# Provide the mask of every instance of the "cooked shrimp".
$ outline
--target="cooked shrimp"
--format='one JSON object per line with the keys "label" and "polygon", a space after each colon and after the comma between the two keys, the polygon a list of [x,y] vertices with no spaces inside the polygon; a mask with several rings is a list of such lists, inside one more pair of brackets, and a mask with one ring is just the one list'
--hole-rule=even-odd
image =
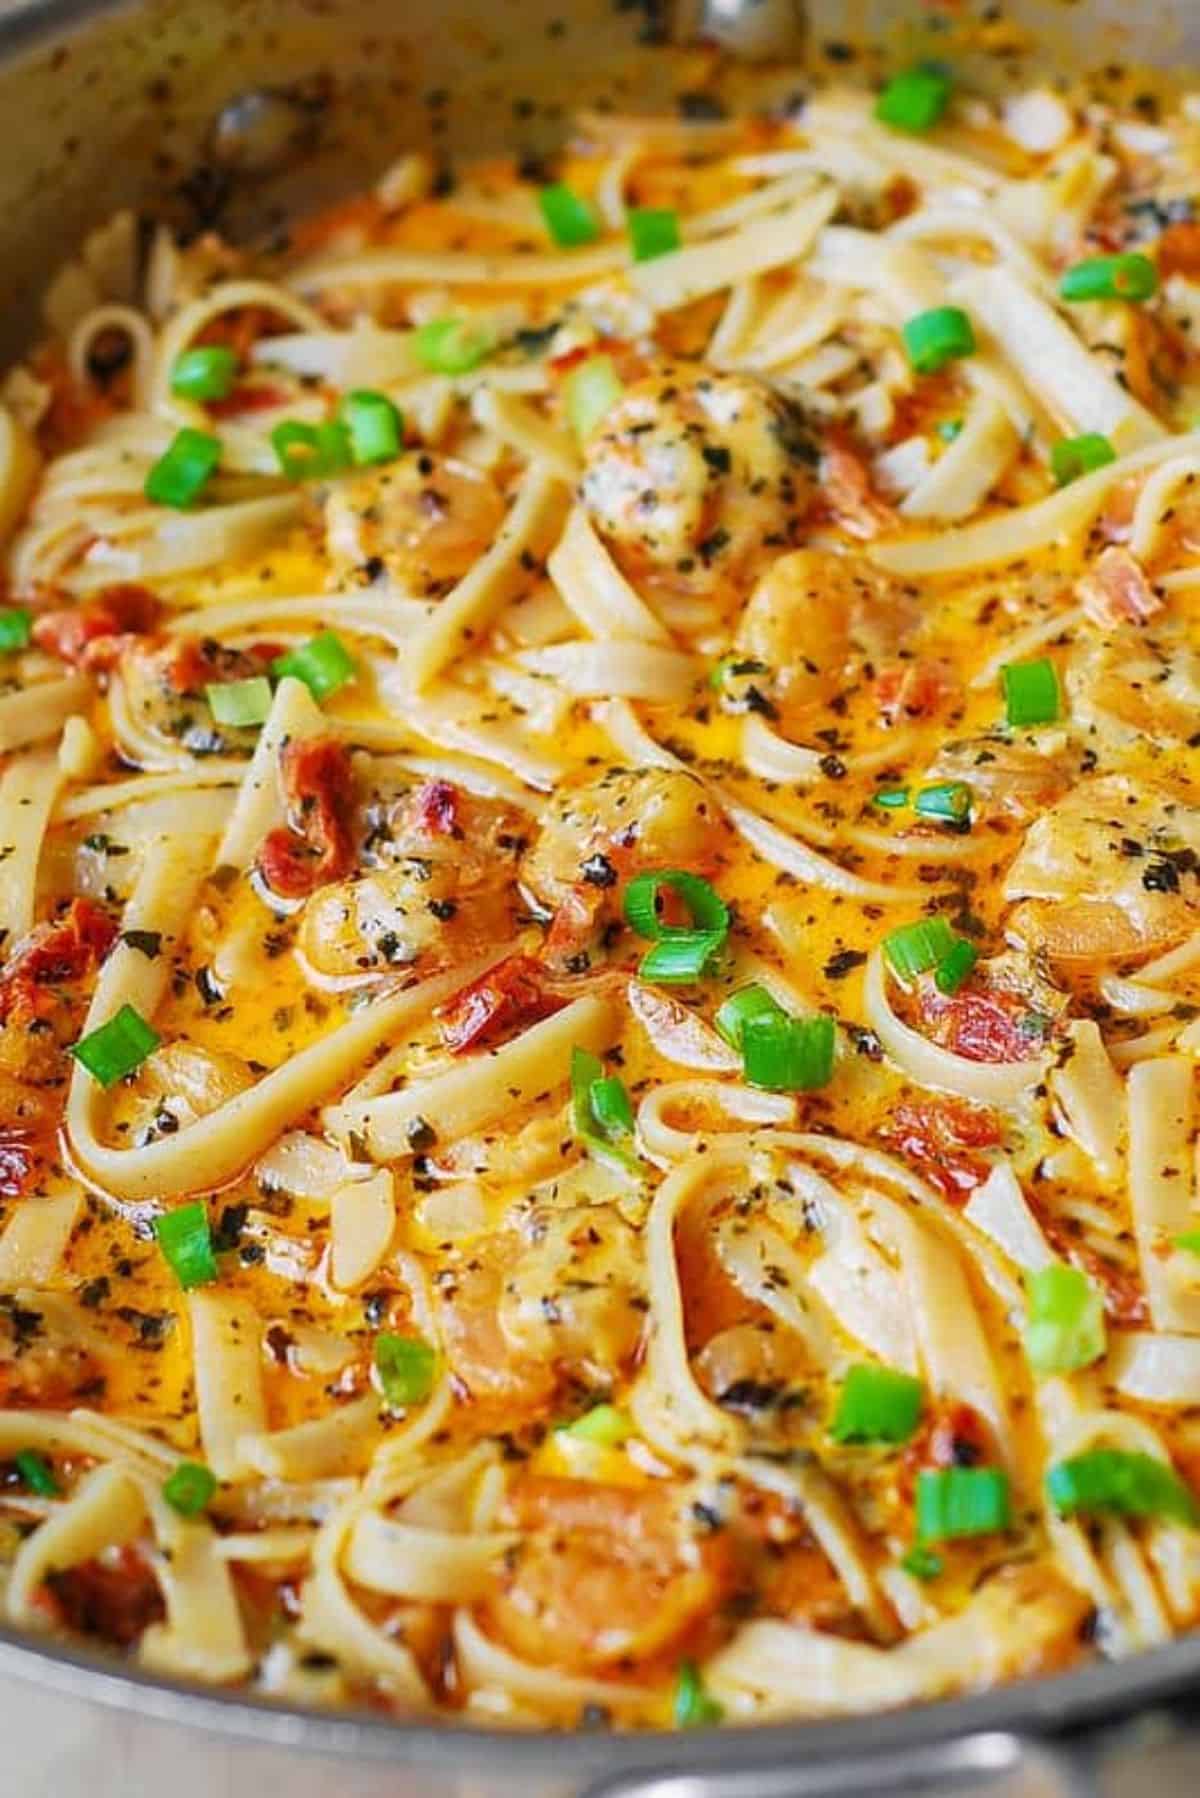
{"label": "cooked shrimp", "polygon": [[581,496],[593,522],[632,578],[648,578],[677,591],[708,594],[745,582],[778,551],[798,541],[813,492],[819,449],[801,407],[755,376],[715,372],[691,365],[668,365],[631,386],[587,442]]}
{"label": "cooked shrimp", "polygon": [[416,595],[439,595],[454,585],[490,546],[506,515],[503,499],[489,478],[468,463],[422,452],[332,486],[325,504],[326,549],[335,572],[342,582],[356,575],[370,579],[377,568],[385,570],[399,586]]}
{"label": "cooked shrimp", "polygon": [[730,1578],[730,1556],[720,1536],[692,1537],[668,1492],[523,1474],[509,1493],[504,1520],[527,1533],[519,1553],[501,1575],[500,1590],[487,1606],[488,1624],[525,1658],[578,1671],[600,1670],[619,1662],[636,1662],[665,1651],[716,1606]]}
{"label": "cooked shrimp", "polygon": [[613,767],[594,781],[558,791],[550,802],[540,834],[524,864],[522,876],[537,896],[551,906],[559,905],[580,882],[601,894],[639,869],[670,866],[702,871],[712,868],[721,848],[722,826],[715,807],[701,781],[686,771],[665,769],[627,770]]}
{"label": "cooked shrimp", "polygon": [[248,1064],[233,1054],[179,1041],[158,1047],[138,1071],[138,1096],[146,1102],[149,1132],[163,1135],[190,1124],[218,1108],[253,1084]]}
{"label": "cooked shrimp", "polygon": [[446,782],[434,781],[416,790],[373,823],[370,843],[379,866],[370,872],[321,887],[306,904],[297,943],[308,965],[325,977],[366,979],[390,967],[410,965],[425,956],[447,957],[471,952],[512,935],[517,901],[514,872],[525,840],[526,820],[509,806],[472,796]]}
{"label": "cooked shrimp", "polygon": [[592,1205],[559,1211],[536,1206],[521,1223],[521,1247],[505,1279],[499,1314],[501,1329],[516,1351],[556,1365],[587,1384],[606,1385],[617,1371],[629,1363],[641,1339],[646,1305],[638,1275],[637,1234],[612,1206]]}
{"label": "cooked shrimp", "polygon": [[1032,824],[1005,880],[1004,897],[1017,905],[1007,924],[1011,937],[1059,961],[1086,966],[1141,959],[1170,947],[1196,928],[1200,907],[1197,853],[1200,849],[1200,812],[1170,795],[1121,774],[1085,781]]}
{"label": "cooked shrimp", "polygon": [[741,670],[736,662],[724,688],[733,703],[755,704],[745,690],[752,686],[786,715],[828,703],[844,684],[854,659],[879,660],[894,655],[919,624],[921,611],[910,591],[876,571],[862,556],[803,548],[778,559],[760,579],[743,613],[735,648],[754,666]]}
{"label": "cooked shrimp", "polygon": [[1047,733],[1023,741],[996,734],[946,743],[928,769],[929,781],[961,781],[969,786],[972,794],[972,816],[975,822],[1028,821],[1040,815],[1066,791],[1081,770],[1082,754],[1078,748]]}
{"label": "cooked shrimp", "polygon": [[1090,642],[1082,641],[1072,655],[1065,677],[1075,719],[1095,729],[1103,739],[1117,747],[1129,746],[1144,736],[1184,743],[1194,734],[1200,698],[1200,658],[1190,644],[1172,633],[1158,631],[1152,639],[1143,632],[1128,632]]}

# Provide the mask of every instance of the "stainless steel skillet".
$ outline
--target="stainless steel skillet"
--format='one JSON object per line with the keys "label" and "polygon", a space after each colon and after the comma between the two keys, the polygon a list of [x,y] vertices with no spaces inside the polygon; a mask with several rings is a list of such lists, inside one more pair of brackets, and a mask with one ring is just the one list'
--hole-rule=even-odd
{"label": "stainless steel skillet", "polygon": [[[260,233],[372,176],[397,149],[422,142],[450,156],[509,144],[532,158],[550,149],[579,105],[612,103],[629,110],[699,106],[712,54],[682,47],[700,33],[754,59],[794,51],[804,35],[814,62],[852,72],[905,45],[916,0],[812,0],[803,20],[796,0],[395,0],[26,0],[0,0],[0,359],[19,350],[35,325],[38,293],[85,231],[123,204],[169,216],[186,229],[216,223],[231,234]],[[276,1786],[294,1798],[654,1798],[813,1798],[881,1793],[990,1798],[1175,1798],[1200,1781],[1200,1733],[1189,1732],[1189,1711],[1200,1704],[1200,1635],[1129,1661],[896,1714],[843,1722],[623,1738],[587,1734],[525,1736],[294,1711],[145,1679],[80,1655],[30,1645],[0,1631],[0,1794],[248,1798]],[[1004,20],[1032,29],[1030,55],[1006,58],[1006,72],[1126,61],[1200,69],[1199,0],[1087,0],[1075,5],[1016,0]],[[730,99],[785,98],[803,85],[794,68],[738,60],[720,78]],[[28,1741],[40,1741],[50,1758],[26,1759]]]}

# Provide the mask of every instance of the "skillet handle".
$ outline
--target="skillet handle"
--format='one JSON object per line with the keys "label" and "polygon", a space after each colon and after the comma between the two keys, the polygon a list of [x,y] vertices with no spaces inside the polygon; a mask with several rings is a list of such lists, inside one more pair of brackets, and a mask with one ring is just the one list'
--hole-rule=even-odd
{"label": "skillet handle", "polygon": [[802,1730],[797,1732],[795,1760],[785,1766],[756,1754],[752,1734],[733,1731],[713,1733],[711,1763],[699,1771],[654,1770],[606,1779],[588,1788],[581,1798],[1125,1798],[1195,1798],[1200,1786],[1200,1732],[1182,1711],[1155,1712],[1113,1728],[1053,1740],[991,1732],[891,1752],[884,1757],[870,1753],[870,1719],[863,1720],[864,1752],[851,1758],[814,1762],[804,1759]]}

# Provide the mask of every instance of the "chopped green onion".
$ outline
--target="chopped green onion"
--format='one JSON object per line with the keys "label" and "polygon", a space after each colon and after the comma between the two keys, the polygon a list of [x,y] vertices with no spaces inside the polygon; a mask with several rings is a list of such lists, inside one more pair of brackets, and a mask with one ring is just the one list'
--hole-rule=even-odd
{"label": "chopped green onion", "polygon": [[203,1202],[195,1201],[155,1217],[153,1228],[163,1253],[184,1291],[214,1281],[220,1276],[214,1253],[207,1210]]}
{"label": "chopped green onion", "polygon": [[640,978],[651,983],[671,985],[694,984],[711,972],[725,941],[725,933],[697,931],[678,931],[657,941],[643,957],[638,970]]}
{"label": "chopped green onion", "polygon": [[563,388],[564,403],[568,418],[577,439],[581,442],[587,439],[623,396],[623,387],[611,357],[605,354],[591,357],[575,366],[566,377]]}
{"label": "chopped green onion", "polygon": [[[683,870],[658,870],[636,875],[626,886],[623,897],[623,908],[626,921],[639,935],[654,940],[697,931],[726,935],[729,929],[730,915],[727,907],[708,879]],[[664,889],[674,892],[686,907],[690,921],[687,926],[674,926],[664,923],[660,915],[660,895]]]}
{"label": "chopped green onion", "polygon": [[108,1088],[137,1069],[160,1042],[160,1036],[130,1004],[124,1004],[110,1019],[72,1046],[69,1052],[103,1088]]}
{"label": "chopped green onion", "polygon": [[881,789],[874,794],[871,802],[874,806],[887,810],[893,810],[902,809],[908,805],[910,800],[910,790],[905,787]]}
{"label": "chopped green onion", "polygon": [[747,1019],[757,1016],[777,1017],[786,1015],[781,1007],[765,987],[755,983],[742,988],[729,996],[717,1010],[714,1020],[715,1028],[735,1050],[741,1050],[743,1027]]}
{"label": "chopped green onion", "polygon": [[376,1372],[385,1397],[390,1405],[402,1408],[423,1402],[432,1392],[438,1357],[434,1348],[422,1338],[384,1331],[375,1338],[373,1359]]}
{"label": "chopped green onion", "polygon": [[922,1470],[918,1475],[916,1495],[916,1533],[918,1546],[990,1533],[1008,1528],[1011,1518],[1010,1488],[1007,1475],[999,1469],[954,1467],[942,1470]]}
{"label": "chopped green onion", "polygon": [[965,312],[955,307],[937,307],[916,315],[903,324],[901,334],[912,367],[920,374],[933,374],[952,361],[969,356],[975,352],[977,346],[971,322]]}
{"label": "chopped green onion", "polygon": [[231,728],[250,727],[262,724],[268,715],[272,702],[271,683],[263,675],[231,682],[206,685],[206,695],[215,723]]}
{"label": "chopped green onion", "polygon": [[595,241],[600,236],[600,222],[594,209],[587,200],[577,194],[566,183],[556,183],[540,188],[538,202],[548,233],[559,248],[576,248]]}
{"label": "chopped green onion", "polygon": [[846,1443],[904,1443],[913,1435],[920,1421],[923,1397],[921,1382],[912,1376],[889,1368],[857,1363],[849,1369],[841,1389],[837,1408],[830,1426],[830,1434],[836,1441]]}
{"label": "chopped green onion", "polygon": [[15,653],[28,647],[32,640],[32,614],[27,608],[19,607],[0,608],[0,654]]}
{"label": "chopped green onion", "polygon": [[[708,880],[683,870],[663,870],[637,875],[626,887],[623,900],[624,916],[632,928],[655,943],[640,964],[639,973],[643,979],[664,984],[686,984],[700,979],[708,972],[723,946],[731,922],[728,909]],[[675,893],[683,902],[691,920],[686,926],[666,925],[659,915],[659,894],[665,888]]]}
{"label": "chopped green onion", "polygon": [[834,1069],[836,1034],[833,1018],[823,1014],[803,1018],[760,1014],[747,1017],[742,1023],[742,1049],[745,1078],[750,1085],[773,1091],[812,1091],[829,1084]]}
{"label": "chopped green onion", "polygon": [[589,1101],[592,1115],[597,1125],[607,1134],[633,1134],[635,1122],[631,1101],[622,1081],[617,1076],[608,1076],[594,1080],[589,1091]]}
{"label": "chopped green onion", "polygon": [[304,682],[319,702],[356,678],[357,665],[341,639],[332,631],[325,631],[293,650],[275,659],[271,666],[271,674],[278,679],[291,676]]}
{"label": "chopped green onion", "polygon": [[1134,251],[1085,259],[1067,270],[1060,279],[1059,292],[1062,299],[1073,302],[1101,299],[1120,299],[1135,302],[1143,301],[1154,295],[1158,287],[1158,272],[1154,263],[1144,255]]}
{"label": "chopped green onion", "polygon": [[1183,1233],[1174,1237],[1173,1244],[1177,1248],[1200,1256],[1200,1230]]}
{"label": "chopped green onion", "polygon": [[571,1422],[560,1427],[557,1433],[605,1447],[618,1447],[633,1435],[633,1424],[625,1412],[609,1404],[599,1404]]}
{"label": "chopped green onion", "polygon": [[656,208],[631,208],[627,214],[627,228],[635,262],[648,261],[678,250],[682,241],[678,216],[674,209]]}
{"label": "chopped green onion", "polygon": [[1086,433],[1075,437],[1059,440],[1051,447],[1051,466],[1056,483],[1061,487],[1116,460],[1116,452],[1108,438],[1098,433]]}
{"label": "chopped green onion", "polygon": [[424,366],[434,372],[451,375],[469,372],[479,366],[491,353],[496,344],[492,333],[481,323],[467,319],[448,317],[427,322],[414,333],[414,346],[418,357]]}
{"label": "chopped green onion", "polygon": [[350,446],[346,431],[338,421],[327,421],[315,426],[296,420],[285,420],[276,425],[269,434],[281,471],[287,479],[297,482],[325,478],[345,471],[351,464]]}
{"label": "chopped green onion", "polygon": [[961,826],[969,820],[972,802],[972,790],[966,782],[951,781],[928,785],[919,790],[914,801],[914,808],[918,815],[951,822]]}
{"label": "chopped green onion", "polygon": [[978,951],[966,938],[955,938],[954,943],[934,969],[934,982],[937,989],[946,996],[951,996],[961,987],[973,970],[978,960]]}
{"label": "chopped green onion", "polygon": [[32,1450],[22,1450],[14,1456],[14,1465],[24,1484],[35,1494],[47,1498],[57,1496],[61,1490],[52,1469],[42,1454]]}
{"label": "chopped green onion", "polygon": [[722,1706],[707,1693],[697,1666],[691,1660],[680,1663],[677,1675],[673,1705],[674,1722],[678,1728],[691,1728],[717,1724],[723,1719]]}
{"label": "chopped green onion", "polygon": [[620,1080],[604,1074],[603,1063],[593,1054],[575,1045],[572,1050],[570,1074],[572,1113],[575,1132],[590,1151],[628,1171],[636,1170],[639,1165],[637,1156],[624,1139],[632,1137],[634,1129],[632,1106]]}
{"label": "chopped green onion", "polygon": [[1059,1263],[1053,1263],[1027,1276],[1028,1314],[1024,1332],[1025,1351],[1031,1366],[1040,1373],[1066,1373],[1089,1366],[1105,1353],[1106,1343],[1103,1298],[1098,1288],[1081,1270]]}
{"label": "chopped green onion", "polygon": [[954,442],[961,434],[963,427],[963,420],[961,419],[943,420],[936,425],[937,436],[947,444]]}
{"label": "chopped green onion", "polygon": [[170,379],[171,391],[178,396],[201,402],[224,399],[231,392],[236,376],[238,360],[234,350],[221,346],[196,346],[181,353],[174,362]]}
{"label": "chopped green onion", "polygon": [[1060,1515],[1104,1512],[1130,1516],[1161,1517],[1192,1526],[1200,1524],[1200,1509],[1194,1494],[1167,1463],[1143,1452],[1098,1448],[1051,1466],[1046,1477],[1046,1492]]}
{"label": "chopped green onion", "polygon": [[952,80],[941,68],[928,64],[921,64],[899,73],[889,81],[878,96],[874,109],[876,118],[893,128],[912,133],[924,133],[938,122],[944,113],[952,92]]}
{"label": "chopped green onion", "polygon": [[937,916],[909,923],[894,930],[884,939],[883,948],[887,959],[896,974],[903,979],[911,979],[938,966],[953,949],[956,938],[943,917]]}
{"label": "chopped green onion", "polygon": [[167,450],[150,468],[144,484],[144,496],[154,504],[175,509],[187,509],[198,499],[219,465],[222,445],[216,436],[186,426],[178,432]]}
{"label": "chopped green onion", "polygon": [[204,1512],[217,1490],[219,1481],[205,1464],[184,1461],[177,1466],[164,1482],[162,1488],[162,1496],[176,1513],[184,1517],[194,1517]]}
{"label": "chopped green onion", "polygon": [[1057,674],[1053,663],[1047,657],[1027,661],[1005,664],[1001,671],[1007,722],[1010,727],[1023,728],[1057,722],[1061,712],[1061,698]]}
{"label": "chopped green onion", "polygon": [[403,447],[404,422],[401,412],[384,394],[371,390],[357,390],[344,395],[339,407],[339,419],[348,437],[352,459],[356,465],[371,465],[396,459]]}
{"label": "chopped green onion", "polygon": [[928,1581],[939,1577],[943,1571],[944,1565],[942,1558],[930,1549],[915,1544],[901,1559],[900,1566],[913,1577],[922,1581]]}

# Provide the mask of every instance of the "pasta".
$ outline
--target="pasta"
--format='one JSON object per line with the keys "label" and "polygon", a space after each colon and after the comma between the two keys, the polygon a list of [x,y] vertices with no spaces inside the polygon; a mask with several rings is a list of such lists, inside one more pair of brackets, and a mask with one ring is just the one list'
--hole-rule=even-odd
{"label": "pasta", "polygon": [[2,387],[0,430],[0,1610],[21,1630],[98,1644],[159,1674],[267,1695],[517,1726],[646,1726],[874,1711],[1143,1648],[1200,1623],[1200,1209],[1196,1189],[1200,902],[1198,552],[1200,228],[1176,201],[1200,176],[1190,108],[1163,108],[1154,150],[1130,149],[1117,105],[1043,90],[997,103],[955,89],[939,63],[869,96],[823,90],[793,119],[584,117],[544,188],[499,157],[435,193],[427,159],[404,157],[365,199],[308,220],[262,254],[156,236],[145,268],[128,214],[88,241],[46,296],[46,338]]}

